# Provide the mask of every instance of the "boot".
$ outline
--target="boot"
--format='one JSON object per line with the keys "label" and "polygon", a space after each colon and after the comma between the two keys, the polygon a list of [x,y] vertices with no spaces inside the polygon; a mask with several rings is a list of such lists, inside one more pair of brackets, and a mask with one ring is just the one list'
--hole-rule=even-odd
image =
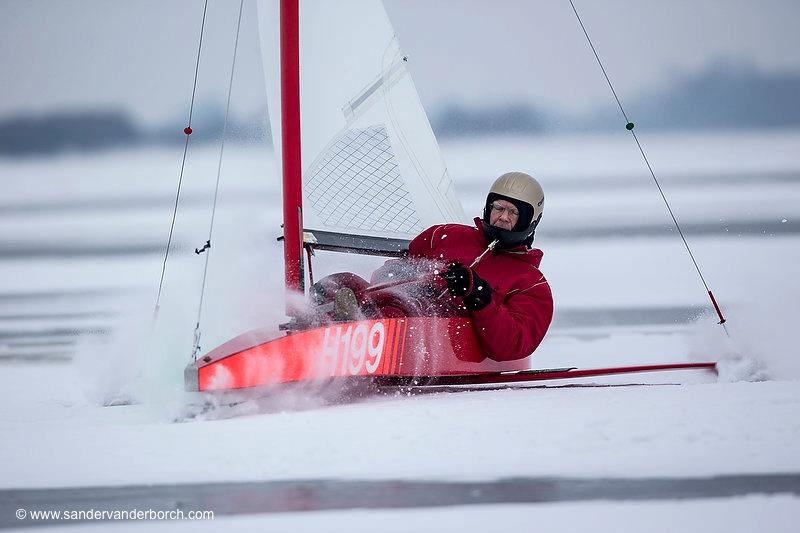
{"label": "boot", "polygon": [[337,290],[335,294],[334,301],[333,318],[337,321],[352,321],[360,319],[359,303],[353,290],[347,287],[342,287]]}

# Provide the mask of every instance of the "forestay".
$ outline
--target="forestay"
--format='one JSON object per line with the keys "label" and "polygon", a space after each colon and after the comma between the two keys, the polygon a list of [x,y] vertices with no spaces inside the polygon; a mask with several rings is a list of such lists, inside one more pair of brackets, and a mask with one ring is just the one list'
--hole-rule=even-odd
{"label": "forestay", "polygon": [[[300,0],[300,66],[303,181],[303,224],[306,229],[384,237],[409,238],[433,224],[466,220],[408,69],[409,58],[404,55],[380,0],[352,0],[345,2],[333,0]],[[281,154],[279,58],[279,1],[260,0],[258,5],[261,46],[268,98],[268,106],[275,153]],[[280,157],[276,157],[279,174],[281,170]]]}

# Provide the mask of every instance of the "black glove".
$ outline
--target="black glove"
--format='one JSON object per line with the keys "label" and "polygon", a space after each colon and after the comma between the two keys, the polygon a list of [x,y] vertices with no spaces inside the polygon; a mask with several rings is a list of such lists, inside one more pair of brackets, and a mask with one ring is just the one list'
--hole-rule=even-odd
{"label": "black glove", "polygon": [[477,275],[472,269],[464,266],[459,262],[453,262],[446,269],[439,274],[447,283],[448,287],[448,292],[453,296],[462,297],[465,306],[470,310],[479,310],[484,308],[491,302],[492,290],[488,283]]}

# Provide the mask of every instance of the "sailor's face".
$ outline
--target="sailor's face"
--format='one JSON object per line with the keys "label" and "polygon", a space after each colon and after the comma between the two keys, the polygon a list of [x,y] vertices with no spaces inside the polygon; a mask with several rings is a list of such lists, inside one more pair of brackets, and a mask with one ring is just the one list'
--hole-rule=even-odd
{"label": "sailor's face", "polygon": [[516,224],[519,216],[519,213],[517,209],[512,203],[501,199],[499,199],[492,202],[490,212],[490,225],[503,229],[512,230]]}

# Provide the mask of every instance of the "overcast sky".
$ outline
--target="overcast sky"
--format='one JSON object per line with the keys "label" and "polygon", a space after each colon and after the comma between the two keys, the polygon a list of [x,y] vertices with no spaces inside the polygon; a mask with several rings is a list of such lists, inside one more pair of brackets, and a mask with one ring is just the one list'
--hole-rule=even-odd
{"label": "overcast sky", "polygon": [[[203,1],[199,0],[1,0],[0,5],[0,64],[3,74],[0,89],[0,118],[25,112],[42,112],[59,108],[124,107],[150,125],[183,119],[188,109]],[[411,56],[410,67],[422,99],[429,111],[445,102],[498,103],[513,100],[568,112],[578,112],[613,101],[567,0],[385,0],[385,4],[405,51]],[[764,71],[800,71],[800,2],[793,0],[706,0],[574,0],[624,102],[647,89],[662,86],[681,73],[696,72],[715,62],[751,64]],[[210,0],[198,90],[199,101],[224,101],[238,5],[238,0]],[[233,99],[237,114],[254,113],[263,108],[264,89],[258,45],[255,0],[245,0],[245,18],[242,30]]]}

